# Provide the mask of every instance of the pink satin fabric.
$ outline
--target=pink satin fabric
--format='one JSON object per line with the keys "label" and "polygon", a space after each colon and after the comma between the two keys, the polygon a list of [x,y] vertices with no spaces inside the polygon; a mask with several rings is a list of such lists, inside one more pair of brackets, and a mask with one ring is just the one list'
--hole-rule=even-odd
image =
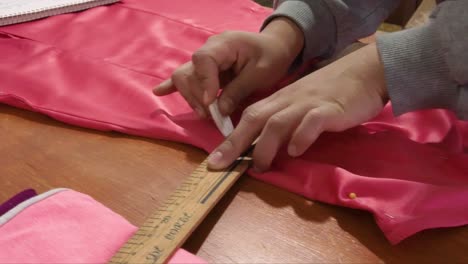
{"label": "pink satin fabric", "polygon": [[[115,253],[132,235],[138,229],[120,216],[88,196],[72,190],[65,190],[52,195],[24,209],[12,219],[0,227],[0,263],[107,263]],[[182,263],[194,263],[201,264],[206,262],[184,250],[180,248],[168,262],[173,264]]]}
{"label": "pink satin fabric", "polygon": [[[203,0],[190,5],[185,1],[127,0],[120,4],[97,8],[80,13],[63,15],[33,22],[0,28],[0,102],[42,113],[69,124],[101,130],[113,130],[140,136],[184,142],[211,152],[223,139],[212,122],[199,119],[178,94],[159,98],[152,95],[151,90],[164,79],[168,78],[174,69],[190,59],[191,53],[203,44],[209,36],[227,29],[258,31],[263,19],[272,11],[247,0],[222,1],[216,0]],[[389,104],[380,116],[365,124],[342,133],[326,133],[299,159],[291,159],[282,151],[269,172],[262,174],[248,173],[254,177],[314,200],[369,211],[374,214],[377,223],[392,244],[424,229],[468,224],[468,157],[465,153],[468,136],[468,124],[457,120],[451,114],[443,110],[422,111],[393,118]],[[354,199],[348,198],[351,191],[358,196]],[[238,120],[240,109],[233,119]]]}

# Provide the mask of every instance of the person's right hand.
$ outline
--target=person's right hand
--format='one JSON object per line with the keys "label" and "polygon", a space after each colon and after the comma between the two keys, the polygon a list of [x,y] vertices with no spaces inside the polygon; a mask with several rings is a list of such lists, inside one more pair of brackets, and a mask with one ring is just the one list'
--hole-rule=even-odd
{"label": "person's right hand", "polygon": [[178,90],[188,103],[200,116],[207,117],[208,106],[218,97],[219,88],[224,88],[218,100],[218,104],[221,114],[228,115],[232,113],[242,100],[259,88],[272,86],[283,77],[294,60],[302,49],[303,39],[302,31],[292,22],[285,18],[277,18],[268,24],[261,33],[238,32],[236,31],[224,33],[210,37],[206,43],[192,55],[192,60],[175,70],[170,79],[166,80],[154,89],[154,94],[160,96],[167,95]]}

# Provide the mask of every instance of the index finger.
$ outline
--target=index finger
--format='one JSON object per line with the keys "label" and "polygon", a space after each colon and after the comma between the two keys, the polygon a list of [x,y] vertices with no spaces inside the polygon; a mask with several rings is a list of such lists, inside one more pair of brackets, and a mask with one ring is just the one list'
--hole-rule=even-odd
{"label": "index finger", "polygon": [[219,73],[231,67],[235,62],[235,52],[230,49],[224,40],[216,41],[208,42],[201,48],[192,55],[192,65],[193,63],[195,77],[198,79],[200,88],[204,91],[200,94],[204,97],[199,99],[206,107],[216,99],[220,86]]}
{"label": "index finger", "polygon": [[246,109],[238,125],[227,139],[215,150],[210,155],[208,161],[208,167],[212,169],[222,169],[227,167],[240,156],[242,152],[248,148],[261,132],[266,122],[271,115],[284,108],[283,104],[277,103],[268,103],[263,100]]}

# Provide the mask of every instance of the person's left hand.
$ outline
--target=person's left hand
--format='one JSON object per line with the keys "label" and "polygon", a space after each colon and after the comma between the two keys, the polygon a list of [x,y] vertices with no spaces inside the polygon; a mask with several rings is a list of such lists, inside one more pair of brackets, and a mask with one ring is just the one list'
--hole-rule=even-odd
{"label": "person's left hand", "polygon": [[323,131],[335,132],[344,130],[360,124],[374,117],[382,110],[386,96],[383,73],[375,45],[369,45],[331,64],[326,67],[303,78],[268,97],[250,106],[245,110],[239,123],[233,132],[209,157],[209,167],[213,169],[221,169],[230,165],[258,137],[253,155],[254,169],[258,171],[263,171],[268,169],[281,146],[288,144],[288,155],[295,157],[303,154]]}

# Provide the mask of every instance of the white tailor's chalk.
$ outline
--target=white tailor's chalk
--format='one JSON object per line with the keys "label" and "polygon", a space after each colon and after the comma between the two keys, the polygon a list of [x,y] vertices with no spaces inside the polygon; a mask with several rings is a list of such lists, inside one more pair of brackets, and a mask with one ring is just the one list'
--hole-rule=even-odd
{"label": "white tailor's chalk", "polygon": [[233,123],[232,122],[229,116],[222,116],[219,110],[217,100],[216,100],[211,104],[209,106],[209,110],[212,117],[217,127],[224,136],[226,137],[230,135],[234,129]]}

